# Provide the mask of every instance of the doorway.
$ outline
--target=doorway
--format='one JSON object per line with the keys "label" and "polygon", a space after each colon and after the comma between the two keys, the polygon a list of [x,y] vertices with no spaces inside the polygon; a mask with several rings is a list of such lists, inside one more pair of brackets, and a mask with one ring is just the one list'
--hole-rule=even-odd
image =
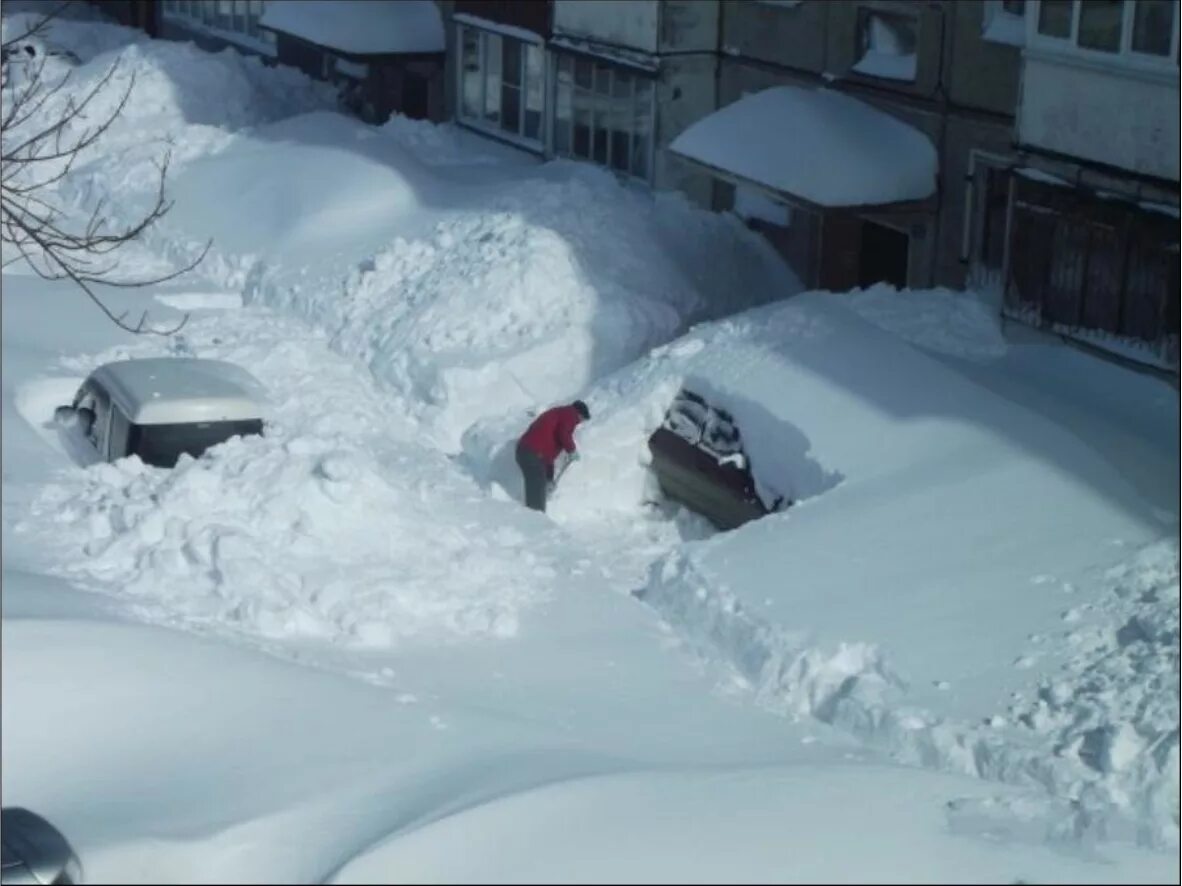
{"label": "doorway", "polygon": [[429,119],[429,82],[428,78],[414,71],[405,70],[402,76],[401,113],[410,119]]}
{"label": "doorway", "polygon": [[906,233],[871,221],[863,220],[861,226],[861,242],[859,258],[858,285],[864,288],[880,282],[887,282],[900,289],[907,287],[909,255],[909,238]]}

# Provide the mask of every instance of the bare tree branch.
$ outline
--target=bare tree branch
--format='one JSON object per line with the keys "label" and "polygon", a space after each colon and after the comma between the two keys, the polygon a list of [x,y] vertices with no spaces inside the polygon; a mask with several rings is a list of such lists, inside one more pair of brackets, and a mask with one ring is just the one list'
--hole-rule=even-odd
{"label": "bare tree branch", "polygon": [[210,251],[212,240],[187,264],[167,274],[126,278],[117,274],[120,264],[119,251],[142,236],[173,208],[166,191],[171,154],[168,150],[156,164],[158,179],[151,205],[131,222],[118,224],[107,212],[108,199],[101,195],[83,221],[76,220],[56,201],[53,187],[68,177],[82,154],[99,143],[126,109],[137,82],[133,71],[113,108],[92,121],[89,112],[98,97],[108,95],[121,64],[117,58],[97,81],[77,97],[66,91],[71,71],[55,81],[46,74],[47,53],[37,53],[28,40],[48,34],[50,22],[62,14],[74,0],[66,0],[25,27],[24,32],[2,43],[3,59],[0,63],[0,94],[4,99],[0,118],[0,241],[16,253],[2,262],[4,266],[24,260],[38,276],[48,280],[71,280],[114,324],[131,333],[173,335],[189,320],[186,313],[176,325],[163,329],[150,323],[147,310],[134,323],[127,319],[129,310],[117,315],[98,295],[95,287],[138,288],[153,286],[178,278],[197,267]]}

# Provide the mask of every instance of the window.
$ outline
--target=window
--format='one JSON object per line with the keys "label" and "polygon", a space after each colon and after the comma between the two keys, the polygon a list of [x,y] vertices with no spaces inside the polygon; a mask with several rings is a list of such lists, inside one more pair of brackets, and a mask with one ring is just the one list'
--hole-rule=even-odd
{"label": "window", "polygon": [[88,383],[80,391],[74,402],[75,409],[88,409],[93,411],[94,415],[93,421],[83,429],[86,438],[96,450],[101,457],[106,457],[107,443],[107,426],[110,416],[110,399],[106,391],[94,384]]}
{"label": "window", "polygon": [[1040,44],[1047,47],[1072,48],[1091,58],[1118,57],[1135,67],[1161,68],[1164,63],[1174,67],[1177,63],[1178,0],[1040,0],[1036,30]]}
{"label": "window", "polygon": [[194,423],[151,425],[131,425],[128,432],[127,447],[128,454],[136,454],[145,464],[166,468],[173,468],[183,453],[196,458],[212,447],[237,436],[262,435],[263,423],[258,419],[247,419]]}
{"label": "window", "polygon": [[544,49],[539,45],[460,24],[459,43],[458,109],[460,118],[467,123],[539,144],[544,136],[542,126],[545,92]]}
{"label": "window", "polygon": [[651,80],[625,69],[578,56],[562,55],[557,59],[553,147],[556,154],[587,160],[624,174],[646,180],[650,178],[651,125],[653,110],[653,88]]}
{"label": "window", "polygon": [[1135,5],[1133,13],[1131,50],[1136,53],[1169,57],[1171,50],[1172,30],[1177,27],[1173,23],[1174,11],[1178,6],[1178,0],[1140,0]]}
{"label": "window", "polygon": [[859,13],[859,58],[851,70],[864,75],[886,79],[905,81],[914,81],[917,67],[916,45],[917,23],[914,18],[861,9]]}
{"label": "window", "polygon": [[1039,11],[1038,32],[1047,36],[1063,38],[1070,38],[1073,12],[1072,7],[1073,0],[1042,0]]}
{"label": "window", "polygon": [[112,461],[123,457],[128,454],[127,445],[131,424],[129,420],[120,408],[116,406],[111,411],[111,424],[108,445],[108,458]]}
{"label": "window", "polygon": [[460,108],[462,117],[475,118],[481,114],[483,84],[480,74],[481,67],[480,62],[481,47],[480,32],[469,28],[461,28],[461,69],[459,81],[461,93]]}
{"label": "window", "polygon": [[212,30],[219,36],[254,49],[274,53],[275,36],[272,32],[260,30],[258,24],[267,0],[168,0],[163,7],[164,14],[168,19],[179,22],[189,27]]}
{"label": "window", "polygon": [[1124,10],[1124,0],[1083,0],[1079,13],[1077,42],[1079,47],[1113,53],[1119,52],[1121,44],[1121,33]]}
{"label": "window", "polygon": [[483,57],[484,94],[483,115],[485,122],[494,126],[500,121],[502,66],[502,37],[494,34],[485,34],[485,51]]}
{"label": "window", "polygon": [[1026,5],[1025,0],[987,0],[984,9],[983,31],[982,38],[991,42],[1022,46],[1025,42],[1025,15]]}

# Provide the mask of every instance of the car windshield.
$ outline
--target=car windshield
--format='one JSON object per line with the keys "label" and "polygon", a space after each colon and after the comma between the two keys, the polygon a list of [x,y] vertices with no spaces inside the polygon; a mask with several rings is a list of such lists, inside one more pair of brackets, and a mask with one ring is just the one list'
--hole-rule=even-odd
{"label": "car windshield", "polygon": [[263,423],[260,418],[247,420],[151,425],[133,425],[129,432],[127,454],[136,454],[147,464],[162,467],[173,467],[182,453],[187,453],[196,458],[209,448],[234,436],[243,436],[262,433]]}

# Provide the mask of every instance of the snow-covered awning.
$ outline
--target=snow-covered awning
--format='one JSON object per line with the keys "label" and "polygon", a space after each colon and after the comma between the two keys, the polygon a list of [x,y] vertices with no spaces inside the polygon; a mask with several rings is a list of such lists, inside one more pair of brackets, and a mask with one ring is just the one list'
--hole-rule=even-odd
{"label": "snow-covered awning", "polygon": [[935,194],[938,155],[932,143],[921,131],[850,96],[824,89],[815,90],[782,85],[749,95],[694,123],[671,143],[670,150],[715,172],[822,208],[882,205],[923,200]]}
{"label": "snow-covered awning", "polygon": [[356,55],[432,53],[445,51],[444,30],[439,8],[433,0],[270,0],[265,7],[259,25],[331,49]]}

